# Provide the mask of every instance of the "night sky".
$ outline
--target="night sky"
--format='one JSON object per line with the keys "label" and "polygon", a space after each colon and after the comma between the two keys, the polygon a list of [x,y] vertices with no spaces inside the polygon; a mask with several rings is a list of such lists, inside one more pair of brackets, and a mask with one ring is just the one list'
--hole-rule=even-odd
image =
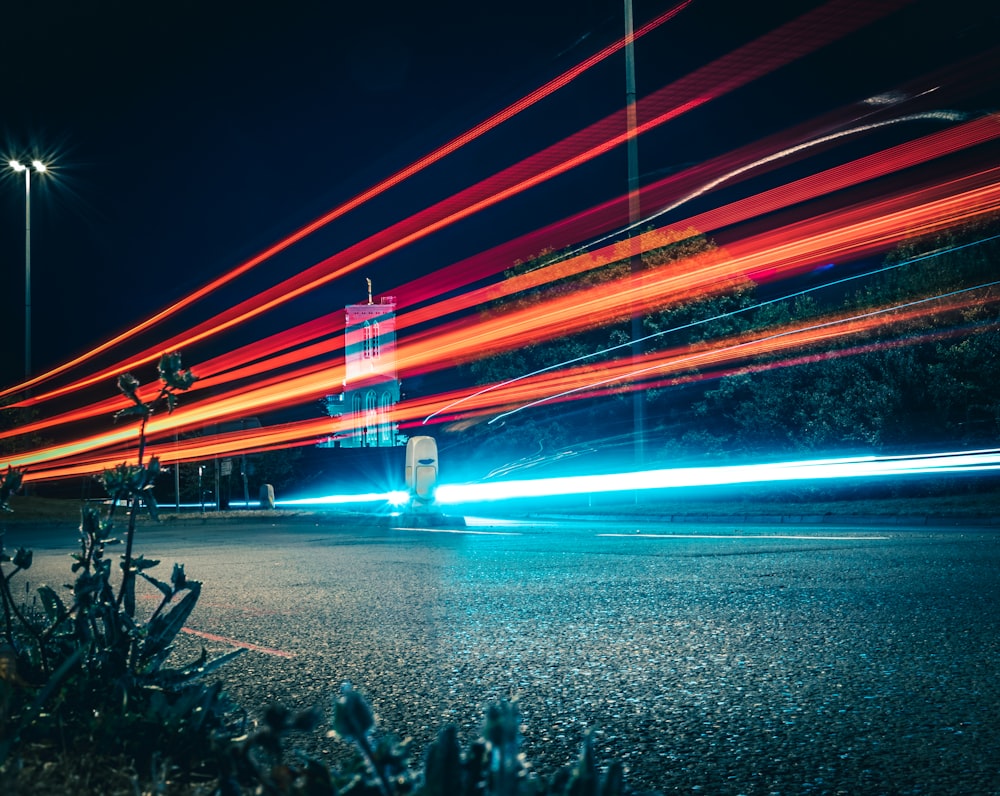
{"label": "night sky", "polygon": [[[60,363],[184,295],[527,93],[622,34],[622,3],[617,0],[515,0],[483,5],[436,0],[427,3],[207,2],[180,0],[165,4],[43,2],[8,8],[0,67],[4,84],[0,129],[4,166],[0,183],[0,330],[4,343],[0,384],[13,384],[23,373],[24,178],[6,168],[7,157],[42,157],[54,165],[52,178],[32,181],[33,363],[36,371]],[[829,109],[887,90],[917,75],[995,46],[1000,20],[988,3],[920,1],[859,35],[718,101],[640,143],[640,170],[648,180]],[[420,178],[258,268],[231,293],[202,303],[176,322],[183,328],[209,317],[221,304],[242,298],[431,203],[611,113],[624,102],[624,58],[619,56]],[[372,276],[377,293],[614,195],[625,187],[625,153],[619,152],[312,295],[270,322],[280,328],[364,298],[364,276]],[[636,46],[639,98],[816,3],[695,0],[687,10]],[[995,110],[996,72],[955,97],[965,110]],[[634,0],[636,26],[669,8],[671,3]]]}

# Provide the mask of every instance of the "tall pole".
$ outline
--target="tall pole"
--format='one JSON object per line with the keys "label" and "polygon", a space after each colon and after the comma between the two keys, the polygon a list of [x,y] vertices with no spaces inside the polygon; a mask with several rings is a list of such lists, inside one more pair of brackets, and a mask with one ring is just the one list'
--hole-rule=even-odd
{"label": "tall pole", "polygon": [[25,180],[25,350],[25,378],[29,380],[31,373],[31,281],[30,258],[30,168],[24,168]]}
{"label": "tall pole", "polygon": [[[624,0],[625,28],[627,155],[628,183],[628,218],[630,228],[641,219],[638,171],[637,124],[632,0]],[[633,388],[633,448],[635,464],[639,470],[644,466],[645,406],[643,392]],[[640,367],[643,351],[642,340],[642,313],[633,306],[631,313],[631,353],[634,367]],[[641,254],[634,238],[636,230],[630,229],[630,269],[634,288],[641,270]]]}
{"label": "tall pole", "polygon": [[[179,515],[180,512],[180,481],[179,472],[180,462],[176,459],[173,466],[174,474],[175,502],[176,511]],[[175,432],[175,450],[178,446],[179,438],[178,432]]]}

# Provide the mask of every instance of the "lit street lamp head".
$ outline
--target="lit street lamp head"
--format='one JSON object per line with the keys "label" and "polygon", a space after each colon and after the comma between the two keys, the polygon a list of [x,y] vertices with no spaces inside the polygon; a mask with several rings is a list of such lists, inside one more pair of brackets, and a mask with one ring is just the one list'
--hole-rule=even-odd
{"label": "lit street lamp head", "polygon": [[[10,159],[8,162],[9,166],[16,172],[25,172],[29,167],[16,159]],[[33,159],[31,165],[36,172],[43,173],[47,171],[47,165],[38,159]]]}

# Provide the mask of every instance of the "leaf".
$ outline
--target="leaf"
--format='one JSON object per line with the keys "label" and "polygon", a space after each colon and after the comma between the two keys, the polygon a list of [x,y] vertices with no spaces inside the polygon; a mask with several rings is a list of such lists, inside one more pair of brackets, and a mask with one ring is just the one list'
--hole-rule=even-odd
{"label": "leaf", "polygon": [[159,565],[160,560],[154,559],[146,559],[141,553],[140,556],[132,559],[132,569],[136,572],[152,568]]}
{"label": "leaf", "polygon": [[56,592],[50,586],[41,586],[37,590],[43,605],[46,615],[50,621],[54,623],[66,616],[67,611],[63,602]]}
{"label": "leaf", "polygon": [[183,563],[175,563],[171,575],[171,581],[176,591],[180,591],[187,587],[187,581]]}
{"label": "leaf", "polygon": [[121,418],[136,417],[141,417],[146,416],[151,413],[148,407],[142,403],[137,405],[131,406],[118,411],[113,415],[113,419],[116,421]]}
{"label": "leaf", "polygon": [[366,737],[374,726],[374,717],[370,707],[361,695],[357,693],[349,683],[342,685],[341,694],[334,703],[333,729],[341,738],[359,740]]}
{"label": "leaf", "polygon": [[149,659],[166,649],[172,642],[184,625],[194,608],[200,595],[200,583],[196,581],[188,581],[188,592],[177,602],[172,604],[168,609],[151,620],[148,626],[148,634],[142,652],[144,658]]}
{"label": "leaf", "polygon": [[[151,517],[154,521],[159,522],[158,505],[151,491],[142,496]],[[150,485],[150,490],[153,485]]]}
{"label": "leaf", "polygon": [[175,593],[171,586],[139,570],[138,574],[151,584],[161,591],[166,597],[170,597]]}
{"label": "leaf", "polygon": [[33,557],[33,552],[22,547],[17,550],[14,555],[12,561],[15,567],[24,570],[31,568]]}
{"label": "leaf", "polygon": [[9,497],[20,489],[23,478],[23,471],[9,465],[0,480],[0,509],[7,511],[11,510],[7,503]]}
{"label": "leaf", "polygon": [[621,796],[625,793],[624,784],[624,768],[621,760],[615,760],[609,765],[601,792],[603,796]]}
{"label": "leaf", "polygon": [[80,531],[89,537],[98,538],[101,534],[102,528],[100,511],[92,505],[87,504],[82,507],[81,514],[81,520]]}
{"label": "leaf", "polygon": [[119,375],[117,382],[118,389],[121,393],[129,398],[135,403],[142,406],[142,402],[138,397],[137,393],[140,383],[132,374],[127,372]]}
{"label": "leaf", "polygon": [[[28,716],[39,713],[50,695],[57,689],[68,674],[77,664],[87,651],[86,646],[80,646],[64,660],[60,666],[49,678],[46,684],[40,689],[27,713]],[[22,723],[26,723],[29,719],[22,719]]]}
{"label": "leaf", "polygon": [[99,479],[111,497],[117,500],[132,494],[133,490],[141,488],[145,478],[144,469],[137,465],[130,465],[126,463],[121,463],[111,470],[104,470]]}
{"label": "leaf", "polygon": [[73,588],[75,600],[83,604],[90,602],[94,595],[100,592],[104,583],[104,578],[99,574],[92,574],[84,570],[77,578]]}
{"label": "leaf", "polygon": [[181,365],[181,356],[179,352],[161,355],[158,365],[160,378],[168,388],[175,390],[187,390],[198,378],[189,370],[184,370]]}
{"label": "leaf", "polygon": [[137,466],[131,469],[129,485],[131,495],[140,492],[145,488],[147,481],[145,467]]}
{"label": "leaf", "polygon": [[449,796],[462,793],[463,773],[461,750],[454,725],[448,725],[439,732],[437,740],[431,744],[426,756],[425,773],[425,796]]}
{"label": "leaf", "polygon": [[571,791],[580,796],[599,796],[599,776],[593,750],[593,738],[589,731],[585,736],[580,756],[574,769],[571,781]]}

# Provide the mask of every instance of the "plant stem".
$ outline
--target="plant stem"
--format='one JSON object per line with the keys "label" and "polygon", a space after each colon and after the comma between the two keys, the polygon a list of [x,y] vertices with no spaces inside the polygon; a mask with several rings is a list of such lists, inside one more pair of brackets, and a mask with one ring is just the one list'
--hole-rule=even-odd
{"label": "plant stem", "polygon": [[[124,609],[130,617],[134,616],[135,609],[134,596],[134,585],[135,577],[132,568],[132,553],[136,522],[140,501],[140,493],[138,492],[132,495],[128,527],[126,535],[126,549],[124,559],[122,583],[117,602],[119,609],[124,605]],[[147,411],[143,415],[141,423],[139,438],[138,465],[142,467],[145,449],[146,427],[151,412]],[[163,395],[163,389],[157,400]]]}
{"label": "plant stem", "polygon": [[11,616],[11,609],[13,606],[13,601],[10,595],[8,579],[0,570],[0,601],[3,605],[4,616],[5,620],[5,635],[11,647],[15,647],[13,635],[13,624]]}
{"label": "plant stem", "polygon": [[383,771],[377,764],[374,753],[368,738],[364,735],[360,735],[355,738],[356,743],[360,746],[371,767],[378,779],[381,789],[386,796],[392,796],[392,788]]}

